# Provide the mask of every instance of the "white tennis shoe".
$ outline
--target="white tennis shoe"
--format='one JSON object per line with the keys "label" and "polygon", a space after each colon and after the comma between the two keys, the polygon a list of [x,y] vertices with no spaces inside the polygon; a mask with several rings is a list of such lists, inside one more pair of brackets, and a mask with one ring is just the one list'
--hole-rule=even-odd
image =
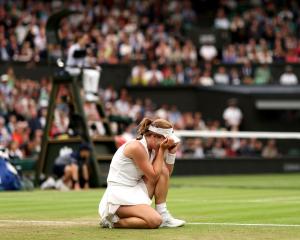
{"label": "white tennis shoe", "polygon": [[100,222],[100,226],[103,228],[113,228],[113,223],[110,222],[106,219],[102,219]]}
{"label": "white tennis shoe", "polygon": [[167,210],[166,212],[165,212],[161,214],[162,218],[162,225],[161,223],[160,227],[166,227],[173,228],[180,227],[184,225],[185,225],[186,222],[183,220],[177,219],[172,216]]}

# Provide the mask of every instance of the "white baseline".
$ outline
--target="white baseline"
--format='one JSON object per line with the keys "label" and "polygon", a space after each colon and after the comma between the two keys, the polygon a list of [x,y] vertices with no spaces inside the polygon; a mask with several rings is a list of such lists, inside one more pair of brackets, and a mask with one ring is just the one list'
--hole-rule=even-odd
{"label": "white baseline", "polygon": [[[74,221],[66,221],[58,220],[60,221],[40,220],[6,220],[0,219],[0,226],[6,225],[13,225],[17,224],[22,225],[29,225],[50,226],[90,226],[97,225],[99,221],[95,220],[83,221],[78,220]],[[221,223],[215,222],[188,222],[187,225],[211,225],[232,226],[238,226],[269,227],[300,227],[300,224],[281,224],[259,223],[231,223],[219,222]]]}

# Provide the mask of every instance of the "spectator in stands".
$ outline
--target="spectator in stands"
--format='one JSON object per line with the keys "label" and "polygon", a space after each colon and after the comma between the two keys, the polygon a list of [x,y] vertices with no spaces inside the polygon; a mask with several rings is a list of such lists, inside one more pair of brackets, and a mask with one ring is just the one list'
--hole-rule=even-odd
{"label": "spectator in stands", "polygon": [[109,85],[105,90],[103,90],[102,96],[103,94],[102,98],[104,102],[113,102],[117,100],[118,96],[117,91],[115,89],[113,85]]}
{"label": "spectator in stands", "polygon": [[183,156],[186,158],[194,158],[198,159],[199,158],[203,158],[205,157],[201,139],[197,138],[187,138],[189,139],[185,139],[183,149]]}
{"label": "spectator in stands", "polygon": [[30,119],[28,121],[29,126],[32,133],[33,131],[33,134],[36,130],[41,129],[42,129],[42,127],[38,114],[36,106],[34,107],[32,107],[30,111]]}
{"label": "spectator in stands", "polygon": [[131,111],[127,114],[134,120],[137,120],[139,115],[143,110],[144,106],[143,107],[143,102],[142,100],[138,98],[139,99],[137,99],[131,103],[130,110]]}
{"label": "spectator in stands", "polygon": [[120,38],[119,53],[121,60],[124,63],[129,63],[130,59],[133,54],[133,49],[129,41],[129,36],[124,32],[120,31]]}
{"label": "spectator in stands", "polygon": [[271,140],[268,140],[267,144],[263,149],[262,153],[262,157],[267,158],[275,158],[279,156],[279,153],[276,145],[276,141],[273,139],[269,139]]}
{"label": "spectator in stands", "polygon": [[288,49],[287,53],[285,57],[285,62],[288,63],[299,63],[299,58],[295,50],[293,49]]}
{"label": "spectator in stands", "polygon": [[186,80],[187,81],[183,66],[183,64],[179,63],[178,62],[175,66],[174,79],[175,77],[176,84],[186,84]]}
{"label": "spectator in stands", "polygon": [[247,56],[246,46],[243,44],[239,44],[238,46],[237,57],[236,62],[242,64],[247,63],[245,62],[249,61],[248,57]]}
{"label": "spectator in stands", "polygon": [[147,70],[146,66],[141,62],[139,64],[132,68],[130,84],[133,85],[141,85],[146,86],[148,82],[147,81],[145,74]]}
{"label": "spectator in stands", "polygon": [[168,119],[169,111],[168,112],[169,106],[167,104],[163,104],[160,108],[156,110],[154,114],[156,118],[167,119]]}
{"label": "spectator in stands", "polygon": [[22,151],[24,156],[37,160],[40,150],[41,145],[41,141],[36,137],[38,132],[38,130],[35,135],[30,135],[26,141],[20,147],[20,148]]}
{"label": "spectator in stands", "polygon": [[270,82],[271,78],[271,74],[270,69],[267,64],[263,64],[259,66],[258,66],[255,71],[254,76],[254,83],[257,85],[268,84]]}
{"label": "spectator in stands", "polygon": [[150,69],[145,73],[145,80],[147,81],[147,85],[151,85],[154,86],[160,84],[163,80],[163,75],[161,71],[158,68],[157,64],[154,62],[152,62],[151,65]]}
{"label": "spectator in stands", "polygon": [[6,146],[10,141],[11,139],[11,135],[10,135],[5,123],[5,117],[4,119],[1,115],[0,118],[0,145]]}
{"label": "spectator in stands", "polygon": [[73,152],[62,153],[61,155],[56,158],[53,170],[56,176],[62,180],[58,183],[62,189],[73,189],[78,190],[81,188],[85,188],[85,189],[89,188],[89,162],[91,154],[91,149],[89,145],[85,143],[82,143],[77,151]]}
{"label": "spectator in stands", "polygon": [[214,139],[212,138],[207,138],[204,144],[204,152],[206,157],[212,157],[212,150],[214,142]]}
{"label": "spectator in stands", "polygon": [[194,138],[194,158],[200,158],[200,159],[205,157],[203,145],[202,140],[200,138],[196,138],[195,140]]}
{"label": "spectator in stands", "polygon": [[196,62],[197,60],[197,53],[196,49],[191,40],[186,40],[182,49],[182,56],[183,60],[187,63],[192,62]]}
{"label": "spectator in stands", "polygon": [[12,133],[12,140],[17,142],[20,145],[25,144],[28,140],[29,136],[28,127],[28,123],[25,121],[19,121],[16,125],[16,127]]}
{"label": "spectator in stands", "polygon": [[253,152],[249,145],[248,139],[241,139],[240,142],[239,146],[237,150],[237,152],[236,150],[238,156],[252,156],[253,154]]}
{"label": "spectator in stands", "polygon": [[178,63],[182,62],[182,48],[180,43],[179,40],[175,39],[174,38],[174,42],[170,53],[169,60],[170,61],[173,63]]}
{"label": "spectator in stands", "polygon": [[202,118],[202,113],[200,112],[195,112],[194,117],[194,130],[206,130],[206,125],[203,119]]}
{"label": "spectator in stands", "polygon": [[217,53],[217,48],[212,44],[214,43],[210,42],[211,41],[205,43],[200,47],[199,54],[203,59],[204,61],[211,62],[217,57],[218,51]]}
{"label": "spectator in stands", "polygon": [[168,63],[171,55],[172,50],[170,46],[163,40],[161,41],[160,41],[156,49],[155,50],[155,54],[159,65]]}
{"label": "spectator in stands", "polygon": [[253,83],[253,78],[254,72],[251,62],[248,60],[243,63],[245,64],[243,64],[241,69],[242,79],[243,84],[248,85],[254,84]]}
{"label": "spectator in stands", "polygon": [[67,134],[68,127],[70,122],[70,120],[68,116],[69,112],[64,109],[66,108],[56,108],[54,114],[54,123],[52,129],[52,133],[54,136],[58,136],[62,135]]}
{"label": "spectator in stands", "polygon": [[5,74],[3,74],[2,76],[1,74],[0,81],[1,79],[0,86],[0,91],[5,97],[9,97],[10,96],[12,92],[12,88],[9,83],[9,75]]}
{"label": "spectator in stands", "polygon": [[10,55],[9,55],[7,43],[5,39],[1,39],[0,42],[0,60],[3,61],[9,61],[10,59]]}
{"label": "spectator in stands", "polygon": [[106,133],[105,126],[104,128],[103,120],[98,120],[98,118],[93,115],[92,116],[88,116],[88,121],[89,133],[92,138],[96,138],[102,136],[104,136]]}
{"label": "spectator in stands", "polygon": [[19,145],[17,141],[11,141],[8,145],[8,149],[10,158],[13,159],[21,159],[25,156],[24,155],[20,148],[19,149]]}
{"label": "spectator in stands", "polygon": [[200,74],[201,74],[200,70],[196,63],[197,62],[191,62],[185,69],[185,83],[188,84],[198,84],[199,79],[198,79]]}
{"label": "spectator in stands", "polygon": [[224,158],[226,155],[226,151],[223,146],[222,139],[217,139],[214,144],[211,151],[213,157],[220,158]]}
{"label": "spectator in stands", "polygon": [[240,126],[242,121],[243,115],[240,109],[237,104],[237,100],[235,99],[229,99],[228,102],[228,107],[224,110],[223,114],[223,118],[225,122],[226,127],[230,130],[232,131],[236,131],[240,129]]}
{"label": "spectator in stands", "polygon": [[176,105],[172,105],[169,112],[168,119],[174,126],[174,128],[178,127],[178,124],[182,124],[182,115],[180,111],[178,109]]}
{"label": "spectator in stands", "polygon": [[183,153],[184,157],[189,158],[194,158],[195,151],[194,146],[195,148],[194,143],[194,139],[192,138],[186,138],[184,142],[183,151]]}
{"label": "spectator in stands", "polygon": [[231,69],[229,74],[230,78],[230,81],[232,85],[240,85],[241,83],[240,75],[238,69],[234,67],[232,68]]}
{"label": "spectator in stands", "polygon": [[46,33],[46,29],[42,27],[41,26],[38,32],[34,37],[34,45],[37,51],[38,57],[38,62],[40,59],[45,60],[46,60],[47,54],[47,46]]}
{"label": "spectator in stands", "polygon": [[212,79],[211,72],[209,70],[205,70],[203,74],[199,79],[199,84],[202,86],[207,86],[205,87],[213,86],[214,84],[213,77]]}
{"label": "spectator in stands", "polygon": [[252,152],[252,156],[259,157],[261,156],[262,152],[263,145],[261,141],[255,138],[251,138],[250,141],[250,142],[249,146]]}
{"label": "spectator in stands", "polygon": [[47,112],[47,108],[43,107],[41,109],[40,107],[39,117],[39,121],[41,126],[41,130],[42,128],[43,130],[46,125]]}
{"label": "spectator in stands", "polygon": [[215,131],[222,130],[221,124],[219,120],[210,120],[212,121],[208,121],[207,126],[208,129],[212,131]]}
{"label": "spectator in stands", "polygon": [[214,75],[214,81],[216,85],[229,85],[230,83],[229,75],[228,74],[225,67],[223,66],[219,66],[221,67],[218,67],[217,71]]}
{"label": "spectator in stands", "polygon": [[237,59],[238,59],[237,53],[235,48],[234,45],[231,44],[226,47],[224,47],[222,55],[222,62],[225,64],[232,64],[237,63]]}
{"label": "spectator in stands", "polygon": [[285,71],[280,77],[279,81],[281,85],[297,85],[298,83],[298,79],[296,75],[293,71],[292,67],[289,64],[287,67],[286,65]]}
{"label": "spectator in stands", "polygon": [[223,144],[225,151],[226,157],[236,157],[237,153],[236,152],[234,139],[230,139],[226,138],[227,139],[223,139]]}
{"label": "spectator in stands", "polygon": [[174,72],[171,66],[167,64],[162,70],[163,75],[163,79],[161,83],[160,84],[164,86],[172,86],[176,84],[175,78],[174,76]]}
{"label": "spectator in stands", "polygon": [[191,112],[185,112],[182,114],[183,128],[186,130],[193,130],[194,128],[194,120],[193,113]]}
{"label": "spectator in stands", "polygon": [[34,53],[31,47],[30,46],[30,42],[26,41],[22,47],[21,48],[20,54],[16,56],[14,60],[17,61],[24,62],[28,62],[32,60],[33,60],[34,54]]}
{"label": "spectator in stands", "polygon": [[120,95],[120,99],[119,99],[115,102],[115,106],[117,111],[119,115],[124,116],[126,116],[130,110],[129,98],[128,93],[126,89],[121,89]]}
{"label": "spectator in stands", "polygon": [[227,17],[223,8],[219,8],[217,11],[217,15],[214,21],[214,27],[219,30],[228,30],[230,27],[230,22]]}
{"label": "spectator in stands", "polygon": [[273,53],[273,62],[276,63],[284,63],[285,61],[285,56],[281,41],[281,39],[276,39],[275,41],[275,45]]}
{"label": "spectator in stands", "polygon": [[259,47],[257,53],[257,57],[258,63],[264,64],[268,64],[272,63],[273,59],[272,60],[272,55],[271,51],[269,51],[266,40],[264,39],[260,39],[259,43]]}
{"label": "spectator in stands", "polygon": [[235,43],[239,43],[244,41],[246,37],[246,25],[244,19],[239,15],[235,15],[232,19],[231,23],[230,24],[230,30],[232,38],[232,41]]}
{"label": "spectator in stands", "polygon": [[12,113],[8,116],[8,119],[7,128],[10,134],[12,134],[12,132],[14,132],[17,126],[18,120],[16,114]]}

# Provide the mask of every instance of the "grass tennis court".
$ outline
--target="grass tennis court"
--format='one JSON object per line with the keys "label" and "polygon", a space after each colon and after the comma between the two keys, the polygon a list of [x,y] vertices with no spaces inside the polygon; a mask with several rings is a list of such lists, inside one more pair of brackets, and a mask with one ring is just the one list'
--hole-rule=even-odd
{"label": "grass tennis court", "polygon": [[228,176],[172,177],[168,205],[169,209],[174,216],[184,219],[189,223],[185,226],[177,229],[163,229],[147,230],[103,229],[98,226],[98,203],[105,189],[95,189],[87,191],[75,192],[41,191],[37,190],[32,192],[0,192],[0,240],[28,239],[32,240],[37,239],[121,239],[189,239],[214,240],[219,239],[226,240],[241,239],[245,240],[250,239],[300,239],[300,174],[289,174],[287,175],[250,175]]}

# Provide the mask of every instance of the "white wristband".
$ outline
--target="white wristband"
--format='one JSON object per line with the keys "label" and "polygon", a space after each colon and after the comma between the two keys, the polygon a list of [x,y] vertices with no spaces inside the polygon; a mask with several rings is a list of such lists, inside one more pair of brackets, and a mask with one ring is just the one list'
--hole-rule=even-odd
{"label": "white wristband", "polygon": [[166,158],[166,163],[169,164],[174,164],[175,162],[176,157],[176,153],[173,154],[168,152]]}

